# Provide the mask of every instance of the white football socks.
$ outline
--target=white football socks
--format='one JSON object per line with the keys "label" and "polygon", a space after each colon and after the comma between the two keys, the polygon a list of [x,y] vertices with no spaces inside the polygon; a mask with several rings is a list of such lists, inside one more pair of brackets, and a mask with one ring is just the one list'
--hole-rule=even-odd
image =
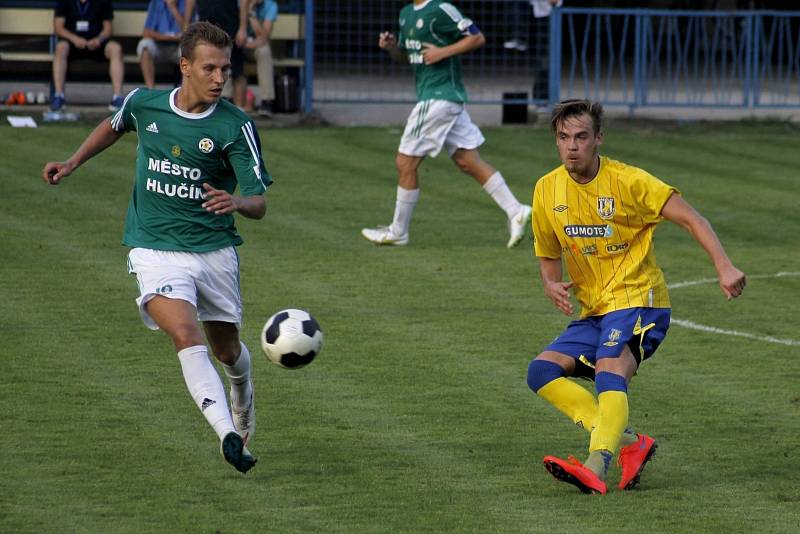
{"label": "white football socks", "polygon": [[397,236],[403,236],[407,234],[409,229],[412,214],[419,197],[420,189],[408,190],[398,186],[394,218],[390,228],[391,232]]}
{"label": "white football socks", "polygon": [[501,173],[497,170],[483,186],[484,191],[490,195],[493,199],[505,212],[510,220],[519,213],[522,207],[508,187]]}
{"label": "white football socks", "polygon": [[236,432],[227,404],[223,385],[218,373],[208,357],[208,350],[206,346],[199,345],[186,348],[178,352],[178,357],[180,361],[185,381],[190,394],[210,425],[221,439],[230,432]]}
{"label": "white football socks", "polygon": [[250,377],[251,375],[251,358],[248,348],[240,341],[241,353],[235,364],[229,366],[223,363],[221,364],[231,384],[230,394],[231,400],[231,405],[237,410],[244,410],[249,402],[252,389]]}

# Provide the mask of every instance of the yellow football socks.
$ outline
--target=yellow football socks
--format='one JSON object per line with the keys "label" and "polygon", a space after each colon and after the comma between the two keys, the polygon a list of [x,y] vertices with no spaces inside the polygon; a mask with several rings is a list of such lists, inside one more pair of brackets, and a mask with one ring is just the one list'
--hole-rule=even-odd
{"label": "yellow football socks", "polygon": [[554,380],[541,387],[536,393],[567,416],[578,426],[591,432],[595,425],[598,414],[598,403],[593,394],[583,387],[569,379],[562,377]]}

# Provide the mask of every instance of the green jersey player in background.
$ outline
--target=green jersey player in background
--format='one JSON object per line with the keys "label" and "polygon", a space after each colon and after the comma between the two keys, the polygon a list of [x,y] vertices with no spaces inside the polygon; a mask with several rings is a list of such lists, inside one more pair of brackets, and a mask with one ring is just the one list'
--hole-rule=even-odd
{"label": "green jersey player in background", "polygon": [[408,118],[396,158],[396,165],[399,175],[394,218],[390,226],[362,229],[362,236],[377,245],[406,245],[409,240],[409,229],[411,217],[419,196],[417,169],[426,156],[435,157],[445,147],[458,168],[473,177],[504,211],[508,219],[509,238],[507,248],[515,247],[524,236],[531,216],[531,207],[520,204],[508,187],[501,173],[481,159],[477,149],[485,140],[480,130],[472,121],[465,108],[467,96],[462,79],[459,55],[478,49],[486,43],[484,36],[472,21],[461,14],[452,4],[438,0],[416,0],[401,10],[399,17],[399,39],[389,32],[380,33],[378,45],[399,62],[410,63],[415,75],[418,102]]}
{"label": "green jersey player in background", "polygon": [[[224,31],[205,21],[192,24],[180,39],[182,86],[173,90],[136,89],[128,95],[121,109],[109,120],[104,120],[66,162],[48,162],[43,171],[44,181],[55,186],[87,160],[115,143],[127,131],[137,131],[138,141],[135,184],[127,213],[123,243],[131,248],[128,258],[129,271],[136,275],[140,291],[137,304],[146,327],[164,330],[174,343],[189,393],[218,436],[224,459],[244,474],[257,463],[246,447],[256,427],[249,351],[239,338],[242,317],[238,257],[234,247],[243,243],[234,225],[234,212],[253,219],[262,219],[266,210],[263,193],[272,180],[261,158],[259,138],[248,116],[220,97],[230,69],[231,39]],[[209,359],[206,340],[231,382],[229,411],[221,378]]]}

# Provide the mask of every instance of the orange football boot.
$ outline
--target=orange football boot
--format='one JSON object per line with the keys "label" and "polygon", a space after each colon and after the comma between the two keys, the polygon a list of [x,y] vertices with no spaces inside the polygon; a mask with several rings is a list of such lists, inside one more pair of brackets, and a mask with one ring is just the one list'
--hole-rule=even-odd
{"label": "orange football boot", "polygon": [[589,494],[606,494],[607,490],[607,485],[592,471],[583,465],[573,456],[569,456],[567,461],[553,456],[546,456],[543,461],[545,468],[558,480],[569,483],[574,485],[584,493]]}
{"label": "orange football boot", "polygon": [[632,490],[639,482],[641,474],[646,464],[653,456],[658,446],[654,439],[646,435],[640,434],[636,434],[639,438],[637,442],[622,448],[619,453],[618,462],[622,469],[622,475],[618,487],[623,490]]}

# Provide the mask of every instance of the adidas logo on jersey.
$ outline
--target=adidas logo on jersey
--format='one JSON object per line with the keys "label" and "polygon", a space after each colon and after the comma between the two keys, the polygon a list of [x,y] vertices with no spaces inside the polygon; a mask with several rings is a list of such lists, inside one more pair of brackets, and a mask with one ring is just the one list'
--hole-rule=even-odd
{"label": "adidas logo on jersey", "polygon": [[159,133],[159,131],[156,123],[154,122],[147,126],[146,130],[149,132],[155,133]]}

